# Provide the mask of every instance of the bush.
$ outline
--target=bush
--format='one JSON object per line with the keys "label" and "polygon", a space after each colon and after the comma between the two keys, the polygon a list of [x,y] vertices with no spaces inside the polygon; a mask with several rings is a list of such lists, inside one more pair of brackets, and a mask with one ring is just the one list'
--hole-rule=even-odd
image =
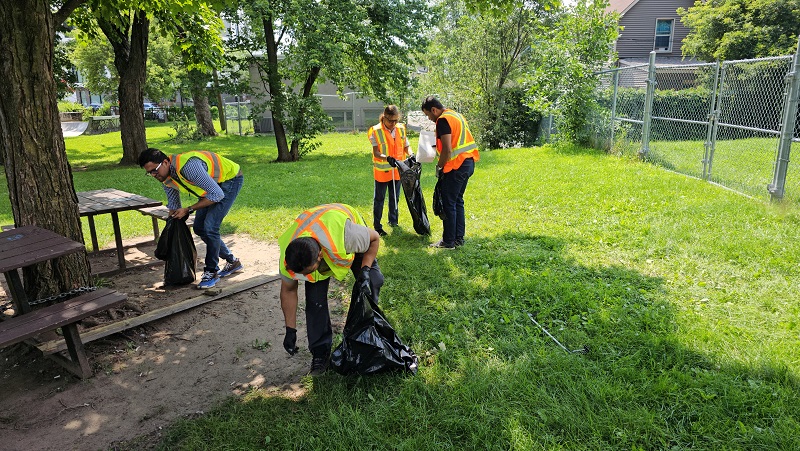
{"label": "bush", "polygon": [[98,108],[94,115],[99,116],[108,116],[112,115],[111,112],[111,104],[107,102],[104,102],[100,108]]}
{"label": "bush", "polygon": [[186,106],[182,108],[178,106],[171,106],[165,108],[166,113],[170,119],[179,117],[183,116],[185,119],[195,121],[195,114],[194,107]]}
{"label": "bush", "polygon": [[534,145],[537,138],[541,114],[533,110],[525,104],[526,91],[520,87],[502,89],[497,96],[496,108],[479,112],[475,117],[478,144],[480,148],[493,149]]}
{"label": "bush", "polygon": [[87,108],[82,105],[78,103],[74,102],[64,101],[58,101],[58,112],[82,112]]}

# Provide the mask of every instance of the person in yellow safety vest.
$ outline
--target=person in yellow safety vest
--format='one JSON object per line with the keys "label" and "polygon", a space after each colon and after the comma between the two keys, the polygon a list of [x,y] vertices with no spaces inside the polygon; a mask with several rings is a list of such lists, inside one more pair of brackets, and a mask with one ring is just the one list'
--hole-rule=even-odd
{"label": "person in yellow safety vest", "polygon": [[279,271],[281,277],[280,302],[285,321],[286,334],[283,343],[285,350],[292,356],[299,350],[296,344],[296,321],[299,280],[304,282],[306,305],[305,309],[308,346],[312,356],[310,375],[314,376],[324,373],[328,367],[333,336],[327,298],[330,276],[342,281],[350,270],[356,277],[356,284],[360,290],[354,290],[351,302],[355,302],[357,293],[366,290],[371,294],[376,302],[384,279],[376,258],[380,242],[379,234],[366,226],[364,219],[353,207],[343,204],[333,203],[313,207],[300,214],[278,240],[280,250]]}
{"label": "person in yellow safety vest", "polygon": [[409,150],[410,145],[406,135],[406,128],[404,124],[399,123],[401,117],[398,107],[394,105],[387,105],[380,116],[379,123],[369,129],[368,137],[372,146],[373,160],[373,173],[375,182],[373,204],[373,228],[382,236],[386,235],[381,223],[383,209],[387,190],[390,190],[388,219],[390,226],[394,227],[398,226],[398,199],[401,187],[399,174],[396,168],[396,160],[405,160],[410,155]]}
{"label": "person in yellow safety vest", "polygon": [[453,249],[464,244],[465,226],[464,195],[469,179],[474,173],[475,164],[479,159],[479,152],[465,118],[455,111],[445,108],[435,96],[429,96],[422,101],[421,109],[428,119],[436,123],[437,154],[438,158],[436,170],[436,175],[440,182],[445,218],[443,222],[443,232],[441,240],[429,246],[437,248]]}
{"label": "person in yellow safety vest", "polygon": [[[146,170],[146,174],[152,176],[162,183],[168,200],[167,206],[170,217],[179,219],[196,212],[193,228],[195,234],[201,238],[207,247],[203,273],[197,289],[206,289],[214,287],[220,278],[244,270],[243,264],[233,254],[221,239],[220,232],[221,223],[233,204],[243,184],[243,177],[239,164],[212,152],[202,151],[193,151],[168,156],[156,148],[148,148],[139,155],[138,164]],[[182,209],[180,191],[196,196],[199,201]],[[227,262],[221,271],[219,265],[220,257]]]}

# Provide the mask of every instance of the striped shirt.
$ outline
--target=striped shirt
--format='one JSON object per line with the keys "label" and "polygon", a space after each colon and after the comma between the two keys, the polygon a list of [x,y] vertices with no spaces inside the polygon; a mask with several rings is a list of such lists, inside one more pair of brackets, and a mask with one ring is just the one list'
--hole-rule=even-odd
{"label": "striped shirt", "polygon": [[[219,185],[209,176],[207,166],[205,162],[199,158],[193,157],[184,163],[181,169],[181,175],[192,184],[202,189],[206,194],[205,198],[213,202],[220,202],[224,197],[224,193]],[[168,202],[167,207],[170,210],[176,210],[181,207],[181,200],[179,190],[164,185],[164,190],[166,194]],[[174,165],[170,165],[170,176],[174,179],[178,179]]]}

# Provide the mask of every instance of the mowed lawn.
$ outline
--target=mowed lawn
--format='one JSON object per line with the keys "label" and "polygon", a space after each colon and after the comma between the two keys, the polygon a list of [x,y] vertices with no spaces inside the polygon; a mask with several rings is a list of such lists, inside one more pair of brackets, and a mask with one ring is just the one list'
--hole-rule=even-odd
{"label": "mowed lawn", "polygon": [[[401,203],[401,227],[383,239],[379,259],[387,281],[379,302],[400,336],[420,356],[419,374],[345,378],[333,373],[303,381],[308,391],[301,399],[287,399],[275,391],[259,390],[231,400],[199,418],[180,422],[165,432],[164,449],[758,449],[800,449],[800,306],[800,209],[797,204],[768,204],[655,166],[586,149],[568,146],[484,151],[466,194],[467,243],[456,251],[429,250],[426,245],[441,234],[441,223],[429,209],[434,237],[414,235],[410,217]],[[168,126],[148,128],[150,144],[172,153],[197,148],[215,150],[243,164],[246,184],[222,232],[247,233],[258,239],[274,240],[302,209],[328,201],[354,204],[371,223],[370,149],[364,133],[323,135],[321,147],[298,163],[276,164],[274,138],[228,136],[180,147],[166,141]],[[77,190],[112,187],[163,199],[162,189],[139,168],[118,168],[120,147],[109,140],[81,137],[66,140],[71,164],[87,169],[73,173]],[[148,236],[150,222],[134,212],[125,219],[124,234]],[[571,350],[587,344],[589,354],[567,354],[529,320],[528,312]],[[426,164],[422,184],[429,203],[435,181],[432,164]],[[0,222],[11,223],[6,191],[0,198]]]}

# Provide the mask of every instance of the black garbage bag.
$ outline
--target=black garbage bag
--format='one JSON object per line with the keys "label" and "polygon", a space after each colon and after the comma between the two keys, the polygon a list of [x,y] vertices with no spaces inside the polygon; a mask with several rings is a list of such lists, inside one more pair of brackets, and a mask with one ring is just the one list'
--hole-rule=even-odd
{"label": "black garbage bag", "polygon": [[400,171],[400,180],[409,210],[412,217],[414,230],[421,235],[430,235],[430,225],[427,216],[427,211],[420,183],[421,167],[421,163],[417,162],[413,155],[407,159],[402,161],[398,160],[397,165]]}
{"label": "black garbage bag", "polygon": [[387,321],[372,297],[361,292],[356,285],[343,332],[343,342],[332,352],[330,364],[335,371],[343,375],[351,375],[355,374],[364,375],[393,371],[408,371],[415,375],[418,367],[418,359],[414,352],[407,346],[403,344],[392,327]]}
{"label": "black garbage bag", "polygon": [[437,180],[434,190],[433,195],[433,208],[434,214],[442,220],[446,219],[442,195],[441,180]]}
{"label": "black garbage bag", "polygon": [[179,285],[192,283],[195,279],[196,250],[190,229],[186,223],[187,216],[182,219],[168,218],[155,249],[155,257],[165,262],[164,284],[169,285]]}

